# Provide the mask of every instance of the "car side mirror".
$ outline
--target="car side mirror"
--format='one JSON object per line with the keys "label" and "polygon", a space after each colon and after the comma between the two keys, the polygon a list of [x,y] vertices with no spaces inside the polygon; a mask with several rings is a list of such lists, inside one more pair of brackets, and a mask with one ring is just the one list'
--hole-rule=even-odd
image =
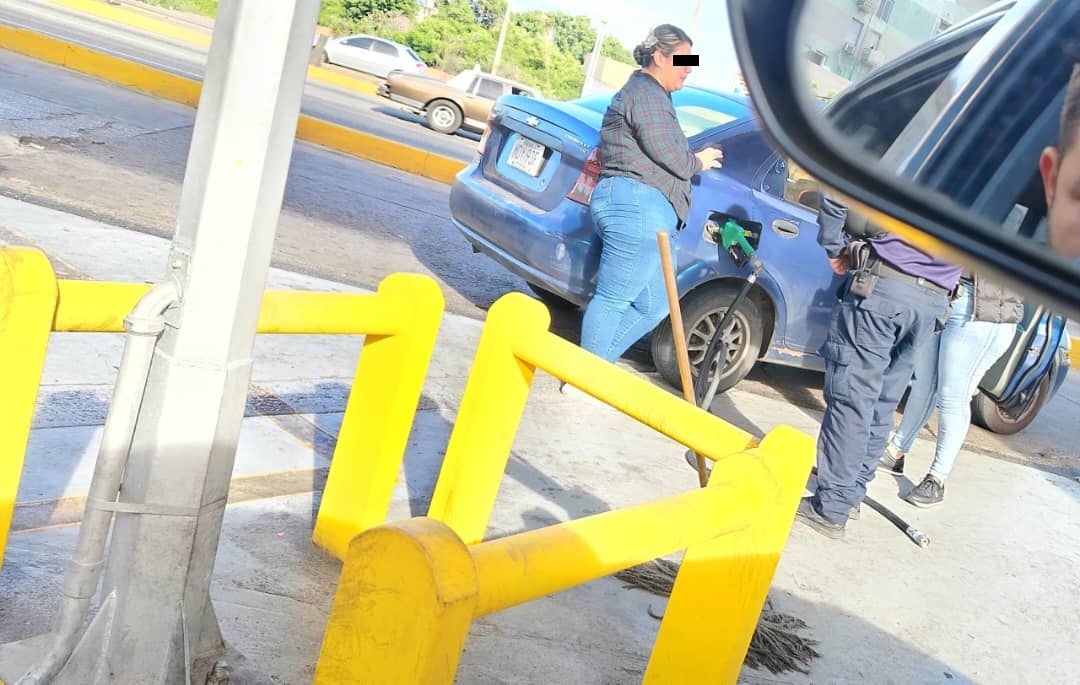
{"label": "car side mirror", "polygon": [[[1000,3],[971,16],[953,16],[953,26],[929,22],[913,47],[905,49],[883,29],[891,23],[892,4],[847,3],[845,8],[829,0],[792,0],[784,3],[728,0],[729,18],[743,77],[758,117],[770,141],[825,187],[825,192],[916,247],[991,278],[1074,318],[1080,317],[1080,198],[1069,190],[1080,186],[1080,3],[1073,0],[1032,0]],[[1048,242],[1040,242],[1036,228],[1044,218]]]}

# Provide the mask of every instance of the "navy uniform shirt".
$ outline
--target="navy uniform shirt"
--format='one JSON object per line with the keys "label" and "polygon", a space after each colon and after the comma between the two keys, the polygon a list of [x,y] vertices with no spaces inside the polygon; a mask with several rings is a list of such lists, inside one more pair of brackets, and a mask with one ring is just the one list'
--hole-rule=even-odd
{"label": "navy uniform shirt", "polygon": [[686,137],[678,121],[670,94],[650,75],[640,70],[633,73],[626,83],[615,95],[605,114],[600,132],[602,165],[601,176],[621,176],[633,178],[658,189],[671,203],[681,222],[685,223],[690,205],[691,178],[702,170],[702,165],[691,151]]}

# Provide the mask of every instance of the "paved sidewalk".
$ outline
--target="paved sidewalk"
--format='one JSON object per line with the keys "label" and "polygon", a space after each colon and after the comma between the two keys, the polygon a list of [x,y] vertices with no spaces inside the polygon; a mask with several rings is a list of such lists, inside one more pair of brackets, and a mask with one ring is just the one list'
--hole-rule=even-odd
{"label": "paved sidewalk", "polygon": [[[889,523],[866,507],[844,542],[830,542],[796,525],[776,576],[773,597],[778,608],[806,620],[822,654],[809,675],[743,672],[745,683],[1015,683],[1080,681],[1080,650],[1075,649],[1075,631],[1080,622],[1080,484],[1029,468],[967,453],[960,458],[943,508],[916,510],[897,500],[897,490],[912,485],[881,476],[871,484],[871,495],[932,536],[929,549],[917,548]],[[259,336],[248,416],[245,420],[213,589],[237,683],[310,682],[340,565],[309,542],[314,511],[362,340],[356,336]],[[67,557],[89,477],[123,341],[112,334],[54,334],[21,486],[16,524],[0,580],[0,643],[29,637],[49,630]],[[488,533],[499,536],[695,488],[697,476],[684,464],[681,447],[613,411],[565,400],[553,378],[538,374]],[[471,632],[458,677],[461,683],[640,683],[657,625],[645,610],[663,612],[662,600],[605,579],[479,620]],[[167,241],[0,197],[0,242],[38,246],[66,278],[154,281],[164,272]],[[424,514],[483,324],[463,317],[446,315],[392,507],[392,518]],[[782,422],[816,436],[818,413],[735,389],[716,403],[723,417],[760,435]],[[274,269],[268,287],[349,291],[358,289]],[[919,441],[909,460],[913,479],[929,464],[933,445]],[[9,677],[14,664],[0,664],[0,677]]]}

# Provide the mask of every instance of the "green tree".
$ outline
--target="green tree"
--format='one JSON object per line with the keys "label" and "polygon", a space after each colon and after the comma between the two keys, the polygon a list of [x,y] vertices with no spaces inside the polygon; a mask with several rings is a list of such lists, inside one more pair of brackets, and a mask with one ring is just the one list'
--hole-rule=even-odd
{"label": "green tree", "polygon": [[576,59],[581,63],[592,50],[596,39],[596,32],[591,26],[589,19],[583,15],[571,16],[561,12],[548,13],[549,26],[553,29],[553,40],[556,46],[563,52]]}
{"label": "green tree", "polygon": [[607,35],[604,40],[601,49],[601,55],[619,62],[632,65],[636,63],[630,50],[626,49],[618,39],[613,36]]}
{"label": "green tree", "polygon": [[486,29],[499,29],[507,8],[507,0],[473,0],[474,12],[477,22]]}
{"label": "green tree", "polygon": [[411,18],[415,16],[418,6],[416,0],[341,0],[344,17],[350,21],[357,22],[373,14],[384,14],[399,13]]}

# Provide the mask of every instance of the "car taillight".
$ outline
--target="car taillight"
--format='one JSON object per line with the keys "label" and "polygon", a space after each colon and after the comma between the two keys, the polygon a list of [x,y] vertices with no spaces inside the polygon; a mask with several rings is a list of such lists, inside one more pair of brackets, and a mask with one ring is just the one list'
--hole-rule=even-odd
{"label": "car taillight", "polygon": [[477,155],[482,156],[485,154],[487,142],[494,122],[496,118],[501,111],[501,107],[497,104],[492,107],[483,132],[477,148]]}
{"label": "car taillight", "polygon": [[585,205],[589,204],[593,192],[598,182],[602,166],[601,156],[599,147],[594,147],[585,160],[582,171],[571,190],[567,195],[568,199]]}

